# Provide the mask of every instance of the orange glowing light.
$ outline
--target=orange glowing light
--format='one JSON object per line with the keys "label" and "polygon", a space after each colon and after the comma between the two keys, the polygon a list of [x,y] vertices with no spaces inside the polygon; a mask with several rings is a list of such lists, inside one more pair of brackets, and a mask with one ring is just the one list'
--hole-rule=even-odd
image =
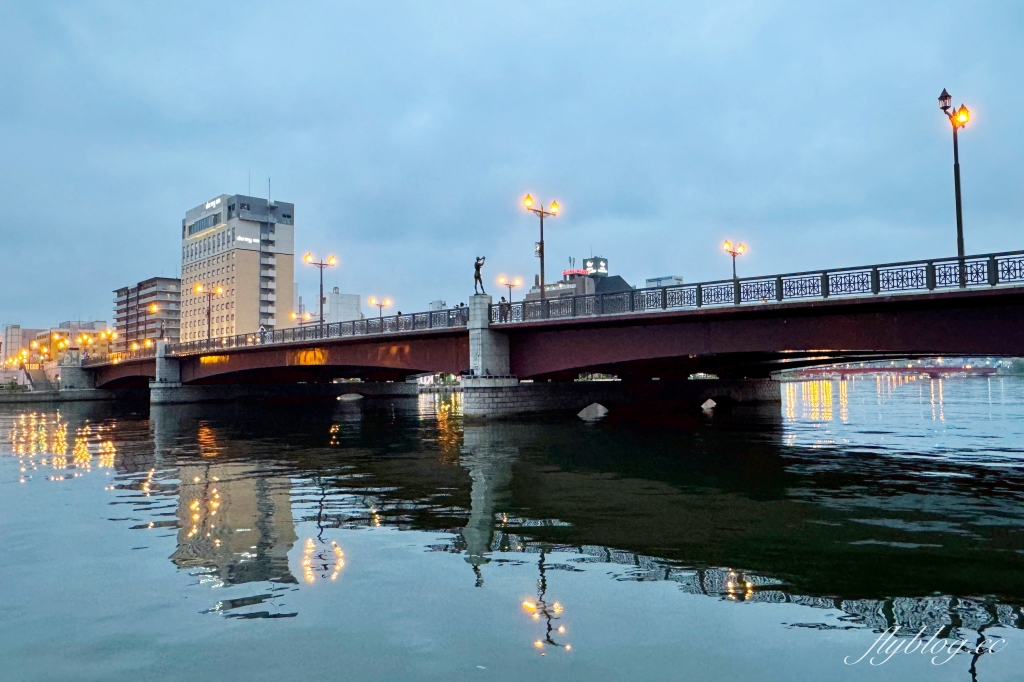
{"label": "orange glowing light", "polygon": [[956,120],[961,126],[965,124],[969,121],[970,117],[970,113],[966,106],[962,104],[955,116]]}
{"label": "orange glowing light", "polygon": [[560,209],[559,205],[558,205],[557,201],[553,201],[550,208],[550,212],[554,215],[558,215],[557,214]]}
{"label": "orange glowing light", "polygon": [[311,253],[307,253],[304,257],[304,261],[307,263],[312,263],[313,261],[313,257]]}
{"label": "orange glowing light", "polygon": [[332,266],[336,265],[337,261],[337,260],[334,256],[330,256],[328,259],[328,264]]}
{"label": "orange glowing light", "polygon": [[527,194],[523,201],[524,206],[528,209],[532,208],[534,202],[532,196],[529,194]]}

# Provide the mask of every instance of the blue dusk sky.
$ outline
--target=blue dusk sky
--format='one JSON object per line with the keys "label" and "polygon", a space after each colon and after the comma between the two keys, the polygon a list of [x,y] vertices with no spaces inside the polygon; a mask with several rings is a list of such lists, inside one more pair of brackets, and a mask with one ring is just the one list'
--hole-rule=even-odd
{"label": "blue dusk sky", "polygon": [[[606,256],[612,272],[641,287],[647,277],[677,274],[693,282],[730,276],[722,239],[740,239],[750,246],[738,269],[750,275],[955,255],[951,130],[935,99],[944,87],[974,112],[960,146],[967,252],[1024,249],[1024,2],[604,2],[117,2],[0,0],[0,244],[0,322],[42,327],[66,319],[112,319],[112,290],[144,278],[180,272],[180,222],[186,210],[224,192],[264,194],[270,176],[273,198],[296,204],[296,251],[338,255],[341,266],[327,274],[326,284],[350,293],[391,297],[402,312],[425,310],[430,300],[465,301],[472,291],[473,258],[485,254],[487,282],[503,273],[534,281],[537,223],[519,204],[528,190],[540,201],[559,200],[564,213],[547,225],[548,280],[556,279],[572,257]],[[306,301],[315,300],[316,270],[297,264],[297,278]]]}

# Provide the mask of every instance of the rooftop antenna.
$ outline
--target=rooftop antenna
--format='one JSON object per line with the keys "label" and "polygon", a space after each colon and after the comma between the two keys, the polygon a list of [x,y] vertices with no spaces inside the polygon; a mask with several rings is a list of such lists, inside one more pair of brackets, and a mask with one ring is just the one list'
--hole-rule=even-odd
{"label": "rooftop antenna", "polygon": [[247,194],[251,196],[251,168],[248,172],[248,187]]}

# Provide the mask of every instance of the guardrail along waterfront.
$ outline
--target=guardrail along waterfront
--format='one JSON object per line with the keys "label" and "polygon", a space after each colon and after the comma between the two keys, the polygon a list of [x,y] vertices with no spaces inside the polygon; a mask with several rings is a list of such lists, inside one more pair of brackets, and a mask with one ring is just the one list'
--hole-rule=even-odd
{"label": "guardrail along waterfront", "polygon": [[937,259],[723,280],[692,284],[631,290],[617,293],[569,296],[491,305],[490,323],[503,324],[537,320],[753,304],[775,303],[794,300],[863,297],[882,295],[925,293],[940,290],[978,288],[1024,284],[1024,250],[959,258]]}

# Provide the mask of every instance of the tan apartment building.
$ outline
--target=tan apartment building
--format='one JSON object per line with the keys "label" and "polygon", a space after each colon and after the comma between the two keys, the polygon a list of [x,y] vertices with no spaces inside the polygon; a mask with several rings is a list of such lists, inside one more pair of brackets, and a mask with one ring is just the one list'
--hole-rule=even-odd
{"label": "tan apartment building", "polygon": [[294,263],[294,204],[242,195],[221,195],[188,211],[182,225],[181,341],[185,342],[206,339],[208,326],[210,338],[290,327],[294,325],[290,317],[293,299]]}
{"label": "tan apartment building", "polygon": [[173,343],[178,343],[180,339],[181,280],[177,278],[154,277],[114,291],[114,314],[116,337],[113,343],[113,350],[122,351],[134,347],[149,347],[161,338]]}

